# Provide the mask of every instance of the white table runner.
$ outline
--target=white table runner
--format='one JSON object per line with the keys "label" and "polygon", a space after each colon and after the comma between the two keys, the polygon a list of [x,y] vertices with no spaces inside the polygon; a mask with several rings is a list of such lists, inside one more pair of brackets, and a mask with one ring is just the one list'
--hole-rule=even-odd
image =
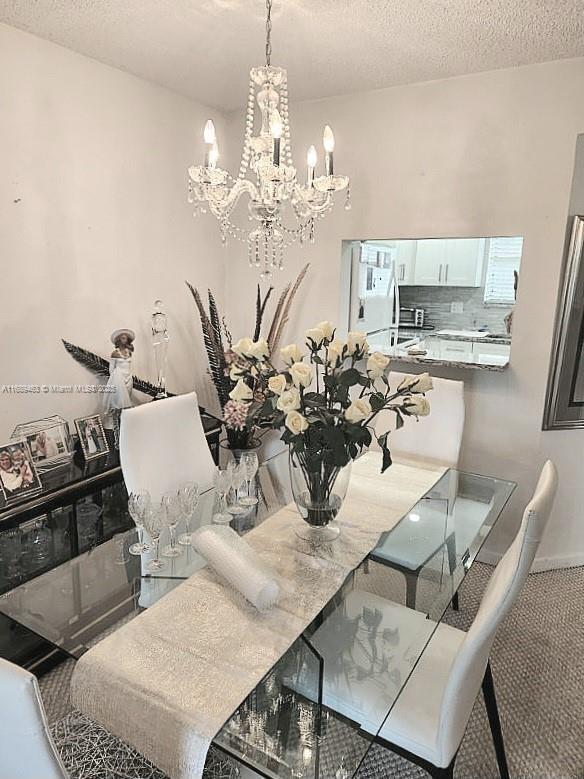
{"label": "white table runner", "polygon": [[78,661],[72,680],[71,695],[72,704],[146,757],[173,779],[201,779],[209,744],[232,714],[335,594],[347,576],[372,550],[382,533],[392,528],[436,482],[445,470],[440,466],[396,463],[380,476],[381,455],[371,452],[354,463],[349,492],[337,520],[342,535],[319,556],[302,551],[293,527],[302,521],[293,504],[282,509],[246,535],[246,539],[279,575],[283,594],[277,606],[263,615],[207,568],[196,573],[146,611],[97,644]]}

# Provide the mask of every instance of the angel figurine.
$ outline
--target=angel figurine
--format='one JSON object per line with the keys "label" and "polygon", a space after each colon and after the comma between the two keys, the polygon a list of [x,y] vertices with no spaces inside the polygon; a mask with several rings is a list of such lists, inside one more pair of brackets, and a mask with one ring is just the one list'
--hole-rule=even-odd
{"label": "angel figurine", "polygon": [[111,354],[109,366],[109,377],[104,395],[105,413],[110,415],[113,421],[115,438],[117,444],[119,429],[119,422],[122,409],[133,406],[132,395],[133,381],[131,367],[131,360],[134,349],[133,343],[136,334],[130,329],[123,328],[114,331],[111,336],[111,340],[115,348]]}

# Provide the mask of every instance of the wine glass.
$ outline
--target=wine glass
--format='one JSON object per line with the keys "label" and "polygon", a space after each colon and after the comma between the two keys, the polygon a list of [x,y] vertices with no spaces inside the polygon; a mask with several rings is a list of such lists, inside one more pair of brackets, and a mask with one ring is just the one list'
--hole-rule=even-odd
{"label": "wine glass", "polygon": [[128,499],[128,511],[136,526],[138,534],[138,542],[131,545],[129,549],[130,554],[135,555],[140,555],[149,550],[149,546],[144,543],[143,535],[144,531],[144,517],[151,504],[151,497],[148,491],[136,491],[130,493]]}
{"label": "wine glass", "polygon": [[180,556],[184,550],[179,547],[176,542],[176,527],[181,517],[182,510],[177,492],[170,492],[163,495],[161,502],[163,524],[169,528],[170,540],[170,544],[164,547],[162,551],[162,556],[169,558],[174,558]]}
{"label": "wine glass", "polygon": [[161,504],[155,505],[151,504],[148,508],[144,515],[144,527],[150,536],[153,543],[152,547],[154,552],[154,558],[149,561],[146,567],[148,572],[155,573],[166,566],[159,558],[159,548],[160,536],[163,525],[163,510]]}
{"label": "wine glass", "polygon": [[184,514],[186,526],[186,532],[180,535],[178,539],[178,544],[186,546],[190,546],[191,542],[191,529],[190,522],[199,502],[199,492],[198,485],[194,482],[188,482],[178,489],[178,498],[182,513]]}
{"label": "wine glass", "polygon": [[233,491],[233,502],[227,507],[227,511],[232,515],[239,515],[246,512],[247,508],[240,504],[239,499],[239,491],[246,479],[245,468],[241,462],[237,463],[232,462],[228,465],[228,469],[231,473],[231,488]]}
{"label": "wine glass", "polygon": [[213,514],[212,521],[219,524],[225,524],[230,522],[232,518],[231,514],[227,513],[226,508],[226,497],[231,488],[231,472],[229,468],[225,469],[217,468],[214,474],[214,483],[216,491],[219,497],[219,512]]}
{"label": "wine glass", "polygon": [[241,497],[239,503],[243,506],[249,507],[257,504],[258,500],[253,493],[255,490],[255,484],[254,479],[257,473],[259,466],[258,454],[254,452],[243,452],[240,463],[243,467],[247,489],[247,496]]}

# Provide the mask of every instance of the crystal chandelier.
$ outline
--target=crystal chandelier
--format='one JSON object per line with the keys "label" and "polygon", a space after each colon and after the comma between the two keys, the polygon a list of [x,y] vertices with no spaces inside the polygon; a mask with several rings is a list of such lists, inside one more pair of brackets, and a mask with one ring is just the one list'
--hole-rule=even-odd
{"label": "crystal chandelier", "polygon": [[[334,192],[346,189],[346,210],[350,209],[349,177],[334,174],[333,154],[335,145],[333,132],[328,125],[324,128],[323,143],[325,154],[325,175],[316,176],[317,154],[314,145],[308,149],[306,181],[300,183],[292,160],[288,110],[287,74],[285,69],[271,65],[271,18],[272,0],[266,0],[266,65],[251,68],[243,149],[238,178],[234,179],[228,172],[217,165],[219,154],[213,122],[208,120],[204,129],[205,155],[203,165],[189,167],[188,202],[194,204],[194,214],[210,211],[219,221],[222,243],[226,243],[228,235],[248,244],[249,266],[261,268],[261,278],[270,278],[272,269],[283,268],[283,250],[295,242],[314,242],[315,222],[326,215],[334,205]],[[232,218],[234,210],[243,194],[249,197],[248,208],[250,224],[245,228],[236,225]],[[287,210],[293,212],[296,221],[289,226],[283,220]],[[259,129],[254,135],[257,101]]]}

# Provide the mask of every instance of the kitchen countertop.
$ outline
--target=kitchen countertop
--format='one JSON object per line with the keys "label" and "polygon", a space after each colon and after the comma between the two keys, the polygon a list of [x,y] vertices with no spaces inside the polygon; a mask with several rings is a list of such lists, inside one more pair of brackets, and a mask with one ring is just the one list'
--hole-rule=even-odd
{"label": "kitchen countertop", "polygon": [[403,327],[399,327],[399,333],[405,335],[411,335],[412,339],[415,338],[437,337],[443,340],[448,340],[470,342],[481,342],[493,344],[510,345],[512,336],[504,334],[491,334],[484,336],[463,336],[444,334],[437,330],[425,330]]}
{"label": "kitchen countertop", "polygon": [[[408,355],[406,349],[402,355],[398,348],[398,353],[394,355],[389,355],[392,361],[402,363],[406,363],[446,367],[499,372],[503,371],[507,368],[509,364],[508,360],[500,363],[490,362],[476,362],[471,359],[465,360],[454,360],[438,357],[432,357],[429,352],[427,355]],[[496,357],[491,355],[490,359],[495,361]]]}
{"label": "kitchen countertop", "polygon": [[[501,372],[509,366],[509,354],[492,354],[486,353],[481,355],[479,346],[483,343],[487,346],[492,344],[509,345],[509,341],[505,339],[478,338],[438,336],[434,331],[430,336],[426,331],[425,337],[420,339],[420,343],[415,345],[426,350],[426,355],[411,355],[407,353],[412,344],[400,344],[393,352],[374,343],[370,344],[372,349],[378,349],[391,358],[393,362],[479,370]],[[440,342],[445,340],[473,342],[472,354],[453,357],[442,355]]]}

